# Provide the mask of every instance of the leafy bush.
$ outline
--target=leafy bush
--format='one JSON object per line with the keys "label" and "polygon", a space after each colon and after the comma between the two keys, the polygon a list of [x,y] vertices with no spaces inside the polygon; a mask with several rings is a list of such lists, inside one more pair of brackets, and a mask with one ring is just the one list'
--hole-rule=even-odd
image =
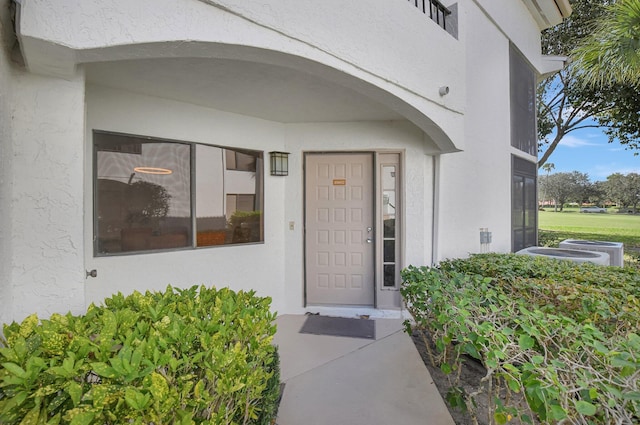
{"label": "leafy bush", "polygon": [[[640,374],[640,338],[637,334],[640,312],[639,295],[640,275],[632,270],[584,265],[538,257],[487,254],[442,263],[439,268],[410,267],[402,271],[403,283],[401,291],[415,322],[406,326],[427,333],[437,349],[430,353],[432,363],[451,375],[454,386],[448,397],[450,404],[467,408],[473,412],[477,396],[482,392],[489,393],[491,422],[502,424],[515,416],[526,422],[588,424],[637,423],[640,419],[640,392],[637,387]],[[456,386],[465,355],[481,360],[487,371],[482,388],[471,394]],[[511,403],[514,394],[523,395],[525,406]]]}
{"label": "leafy bush", "polygon": [[41,320],[35,315],[29,316],[20,324],[14,323],[4,327],[5,340],[0,352],[0,424],[32,423],[81,425],[90,423],[179,424],[268,424],[275,417],[278,394],[279,369],[276,349],[271,343],[275,330],[275,315],[269,311],[270,299],[257,297],[254,292],[234,292],[228,289],[194,287],[184,290],[168,287],[164,293],[134,293],[126,298],[120,293],[107,300],[102,308],[91,304],[85,316],[53,314],[49,320]]}

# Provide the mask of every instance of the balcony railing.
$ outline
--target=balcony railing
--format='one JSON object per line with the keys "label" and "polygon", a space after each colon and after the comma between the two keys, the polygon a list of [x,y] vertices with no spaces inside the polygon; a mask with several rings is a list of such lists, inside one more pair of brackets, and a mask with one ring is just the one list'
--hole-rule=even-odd
{"label": "balcony railing", "polygon": [[446,22],[446,17],[451,14],[451,11],[448,9],[437,0],[407,0],[410,2],[415,4],[415,6],[425,14],[429,14],[430,19],[437,23],[441,27],[446,30],[447,29]]}

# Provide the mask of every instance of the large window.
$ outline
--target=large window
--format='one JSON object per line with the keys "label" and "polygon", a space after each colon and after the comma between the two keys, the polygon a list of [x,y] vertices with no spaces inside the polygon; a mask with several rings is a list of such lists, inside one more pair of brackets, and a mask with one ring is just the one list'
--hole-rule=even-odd
{"label": "large window", "polygon": [[511,131],[511,145],[516,148],[531,155],[536,156],[537,152],[536,113],[535,100],[536,102],[536,93],[535,89],[536,80],[534,72],[529,64],[512,44],[510,47],[510,79]]}
{"label": "large window", "polygon": [[217,245],[260,242],[264,240],[263,219],[263,152],[94,131],[94,251],[97,256],[171,249],[185,249]]}
{"label": "large window", "polygon": [[512,246],[514,253],[524,248],[537,245],[537,200],[536,177],[537,167],[536,163],[525,160],[516,156],[512,156]]}

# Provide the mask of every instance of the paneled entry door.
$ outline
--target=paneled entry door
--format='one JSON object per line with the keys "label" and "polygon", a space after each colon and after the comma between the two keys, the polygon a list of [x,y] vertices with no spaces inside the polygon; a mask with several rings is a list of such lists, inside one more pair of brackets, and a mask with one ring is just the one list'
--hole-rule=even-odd
{"label": "paneled entry door", "polygon": [[374,302],[374,251],[373,210],[373,153],[323,153],[306,155],[305,192],[305,210],[306,304],[351,305],[363,305],[372,306]]}

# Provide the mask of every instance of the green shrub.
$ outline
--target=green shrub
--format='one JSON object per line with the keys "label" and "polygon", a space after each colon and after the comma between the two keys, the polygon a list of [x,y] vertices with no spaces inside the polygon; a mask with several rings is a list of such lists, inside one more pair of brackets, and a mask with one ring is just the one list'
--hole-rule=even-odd
{"label": "green shrub", "polygon": [[[529,424],[535,419],[545,423],[637,423],[640,418],[640,393],[637,388],[640,375],[640,338],[637,334],[640,321],[640,306],[638,302],[639,276],[634,270],[581,265],[538,257],[487,254],[473,256],[469,259],[443,262],[439,268],[410,267],[402,271],[403,283],[401,292],[415,321],[406,327],[426,331],[437,349],[430,353],[432,363],[450,375],[454,389],[447,398],[452,405],[465,407],[473,411],[477,396],[482,392],[489,394],[491,423],[506,423],[511,416]],[[459,386],[459,373],[464,361],[465,354],[481,361],[487,370],[483,388],[476,393],[467,394]],[[525,407],[510,403],[512,393],[521,393],[526,401]]]}
{"label": "green shrub", "polygon": [[114,424],[118,423],[149,424],[267,424],[275,417],[279,375],[276,349],[271,343],[275,330],[275,315],[269,311],[270,299],[257,297],[254,292],[234,292],[228,289],[194,287],[184,290],[168,287],[164,293],[134,293],[126,298],[120,293],[107,300],[102,308],[91,305],[84,316],[53,314],[49,320],[41,320],[32,314],[20,324],[14,323],[4,327],[5,340],[0,349],[0,423],[5,424]]}

